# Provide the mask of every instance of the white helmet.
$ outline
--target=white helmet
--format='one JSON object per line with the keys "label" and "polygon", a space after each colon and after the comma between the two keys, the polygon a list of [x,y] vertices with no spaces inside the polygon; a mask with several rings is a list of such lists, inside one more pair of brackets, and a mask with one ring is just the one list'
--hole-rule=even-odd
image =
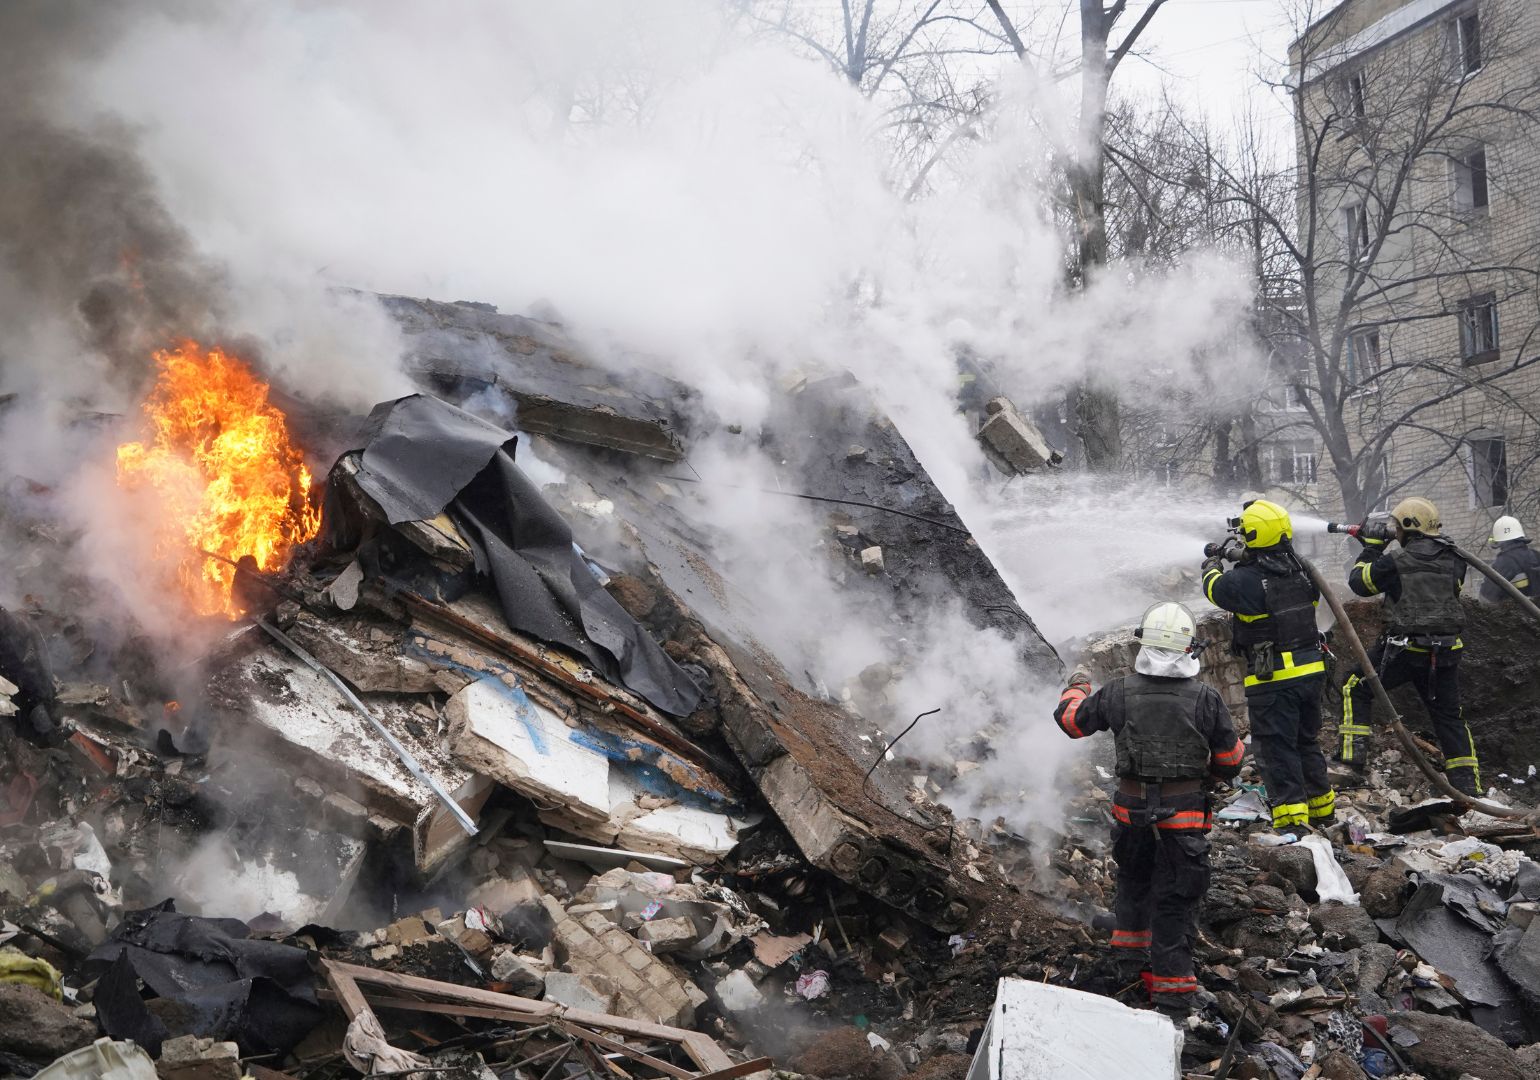
{"label": "white helmet", "polygon": [[1142,646],[1184,654],[1193,642],[1196,622],[1193,615],[1189,609],[1180,603],[1167,601],[1155,604],[1147,609],[1135,634]]}
{"label": "white helmet", "polygon": [[1491,543],[1496,544],[1508,541],[1526,538],[1522,524],[1513,516],[1502,516],[1494,522],[1490,539]]}

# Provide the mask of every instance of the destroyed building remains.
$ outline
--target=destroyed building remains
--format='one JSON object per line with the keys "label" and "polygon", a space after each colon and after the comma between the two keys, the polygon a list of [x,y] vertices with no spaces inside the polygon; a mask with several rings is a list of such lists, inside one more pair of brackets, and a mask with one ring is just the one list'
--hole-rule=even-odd
{"label": "destroyed building remains", "polygon": [[[957,813],[944,800],[1024,725],[1049,722],[998,701],[938,760],[893,745],[910,703],[893,701],[890,664],[873,665],[848,687],[827,686],[802,643],[768,626],[754,572],[712,517],[713,483],[689,464],[695,442],[724,429],[688,388],[645,367],[593,363],[558,325],[477,306],[385,297],[406,332],[417,391],[354,415],[276,392],[298,444],[319,462],[320,529],[279,572],[230,559],[232,599],[245,614],[173,662],[143,634],[95,637],[79,590],[35,595],[0,627],[0,1074],[331,1080],[345,1074],[732,1080],[781,1068],[821,1077],[1073,1075],[1344,1077],[1417,1074],[1457,1080],[1463,1053],[1496,1076],[1520,1075],[1540,1014],[1540,981],[1528,937],[1540,891],[1534,831],[1420,797],[1419,778],[1393,750],[1341,794],[1341,835],[1275,846],[1258,841],[1266,808],[1250,770],[1215,802],[1214,871],[1196,948],[1205,1007],[1183,1027],[1138,1009],[1138,990],[1116,982],[1102,930],[1111,890],[1105,762],[1092,752],[1055,781],[1065,814],[1030,831]],[[762,498],[797,508],[814,527],[804,584],[886,630],[898,668],[911,633],[942,604],[1008,644],[1013,666],[1054,688],[1065,666],[869,390],[839,371],[789,381],[752,446],[777,468]],[[1512,710],[1540,698],[1533,665],[1493,667],[1492,698],[1472,700],[1509,798],[1522,799],[1537,748]],[[992,403],[981,437],[1008,472],[1054,464],[1009,402]],[[45,500],[8,497],[2,524],[21,546],[52,542]],[[1540,638],[1513,610],[1473,608],[1471,640]],[[1112,635],[1077,656],[1101,681],[1132,665],[1131,638]],[[1239,671],[1220,643],[1203,662],[1245,731]]]}

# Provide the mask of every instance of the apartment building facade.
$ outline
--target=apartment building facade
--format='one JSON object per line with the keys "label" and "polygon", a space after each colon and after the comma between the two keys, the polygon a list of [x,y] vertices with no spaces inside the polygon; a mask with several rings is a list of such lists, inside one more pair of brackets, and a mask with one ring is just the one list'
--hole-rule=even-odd
{"label": "apartment building facade", "polygon": [[1532,0],[1345,0],[1311,25],[1294,44],[1299,262],[1307,312],[1298,322],[1313,401],[1338,423],[1314,426],[1289,440],[1287,476],[1314,481],[1305,496],[1325,513],[1353,512],[1353,493],[1338,482],[1344,460],[1370,511],[1415,494],[1431,497],[1441,508],[1447,531],[1462,543],[1481,544],[1497,515],[1515,513],[1540,537],[1540,180],[1540,4]]}

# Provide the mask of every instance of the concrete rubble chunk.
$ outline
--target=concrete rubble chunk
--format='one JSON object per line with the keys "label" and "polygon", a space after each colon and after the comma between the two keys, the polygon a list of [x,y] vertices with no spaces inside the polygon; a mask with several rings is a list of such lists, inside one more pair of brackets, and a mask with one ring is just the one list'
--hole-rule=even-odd
{"label": "concrete rubble chunk", "polygon": [[764,997],[750,974],[739,968],[717,982],[713,989],[719,1003],[726,1012],[737,1014],[752,1012],[764,1005]]}
{"label": "concrete rubble chunk", "polygon": [[571,1008],[606,1014],[615,1012],[616,991],[607,976],[596,972],[583,973],[553,972],[545,978],[543,986],[546,1000]]}
{"label": "concrete rubble chunk", "polygon": [[1183,1036],[1169,1020],[1154,1012],[1135,1010],[1107,997],[1022,979],[1008,978],[999,981],[996,1000],[968,1074],[968,1080],[1104,1080],[1111,1077],[1138,1077],[1150,1080],[1180,1080]]}
{"label": "concrete rubble chunk", "polygon": [[645,922],[637,929],[636,937],[645,943],[655,955],[661,955],[685,949],[699,939],[699,935],[692,920],[684,916],[660,918]]}
{"label": "concrete rubble chunk", "polygon": [[1360,948],[1379,941],[1379,930],[1372,917],[1361,906],[1330,903],[1315,906],[1311,914],[1311,923],[1322,936],[1323,942],[1327,947],[1344,951]]}
{"label": "concrete rubble chunk", "polygon": [[239,1048],[236,1043],[189,1035],[167,1040],[163,1045],[155,1068],[161,1080],[240,1080],[242,1070],[239,1061]]}
{"label": "concrete rubble chunk", "polygon": [[1059,464],[1063,456],[1051,448],[1038,429],[1021,415],[1007,398],[997,396],[988,403],[986,410],[990,415],[980,428],[977,437],[989,457],[1006,472],[1017,474],[1032,472],[1046,466]]}
{"label": "concrete rubble chunk", "polygon": [[2,982],[0,986],[0,1049],[37,1061],[48,1061],[93,1042],[97,1035],[96,1025],[76,1016],[69,1007],[34,987],[15,982]]}
{"label": "concrete rubble chunk", "polygon": [[399,946],[408,946],[428,940],[434,936],[433,930],[424,919],[418,916],[407,916],[385,928],[385,938],[387,943]]}
{"label": "concrete rubble chunk", "polygon": [[548,966],[542,959],[521,954],[512,945],[498,945],[493,952],[490,967],[492,979],[507,984],[510,992],[524,997],[539,998],[544,992],[546,981],[550,974]]}
{"label": "concrete rubble chunk", "polygon": [[[604,1010],[627,1018],[678,1027],[693,1026],[699,989],[664,960],[651,954],[640,942],[595,911],[574,919],[554,898],[547,896],[545,904],[553,922],[553,946],[570,974],[604,976],[615,996],[611,1007]],[[546,979],[546,997],[551,1000],[554,973]]]}
{"label": "concrete rubble chunk", "polygon": [[437,924],[435,928],[440,935],[453,941],[472,956],[479,959],[489,956],[495,943],[492,938],[485,930],[468,925],[464,915],[455,915]]}
{"label": "concrete rubble chunk", "polygon": [[879,546],[873,546],[863,549],[860,553],[861,566],[869,573],[874,574],[881,573],[884,569],[883,549]]}
{"label": "concrete rubble chunk", "polygon": [[[1466,1074],[1488,1080],[1524,1080],[1525,1075],[1514,1051],[1497,1038],[1473,1024],[1454,1017],[1422,1012],[1398,1012],[1389,1015],[1390,1035],[1399,1052],[1411,1067],[1431,1080],[1458,1080]],[[1415,1037],[1415,1042],[1396,1038],[1398,1029],[1409,1030]]]}
{"label": "concrete rubble chunk", "polygon": [[510,866],[505,863],[496,876],[484,881],[469,892],[467,902],[471,907],[483,907],[505,921],[522,921],[544,913],[543,903],[544,891],[526,866],[517,863]]}

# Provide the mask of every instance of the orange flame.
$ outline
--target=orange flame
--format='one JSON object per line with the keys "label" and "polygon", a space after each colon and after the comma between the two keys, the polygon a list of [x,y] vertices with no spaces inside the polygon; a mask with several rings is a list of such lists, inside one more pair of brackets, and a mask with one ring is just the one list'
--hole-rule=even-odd
{"label": "orange flame", "polygon": [[316,535],[321,519],[311,496],[312,476],[290,442],[283,413],[268,401],[269,389],[243,362],[216,348],[204,349],[194,341],[183,341],[175,348],[153,354],[160,376],[143,406],[148,422],[145,440],[121,444],[117,450],[117,479],[121,488],[153,491],[159,499],[155,548],[197,613],[235,618],[243,612],[233,597],[234,567],[204,555],[206,551],[236,561],[249,554],[262,571],[282,570],[296,545]]}

